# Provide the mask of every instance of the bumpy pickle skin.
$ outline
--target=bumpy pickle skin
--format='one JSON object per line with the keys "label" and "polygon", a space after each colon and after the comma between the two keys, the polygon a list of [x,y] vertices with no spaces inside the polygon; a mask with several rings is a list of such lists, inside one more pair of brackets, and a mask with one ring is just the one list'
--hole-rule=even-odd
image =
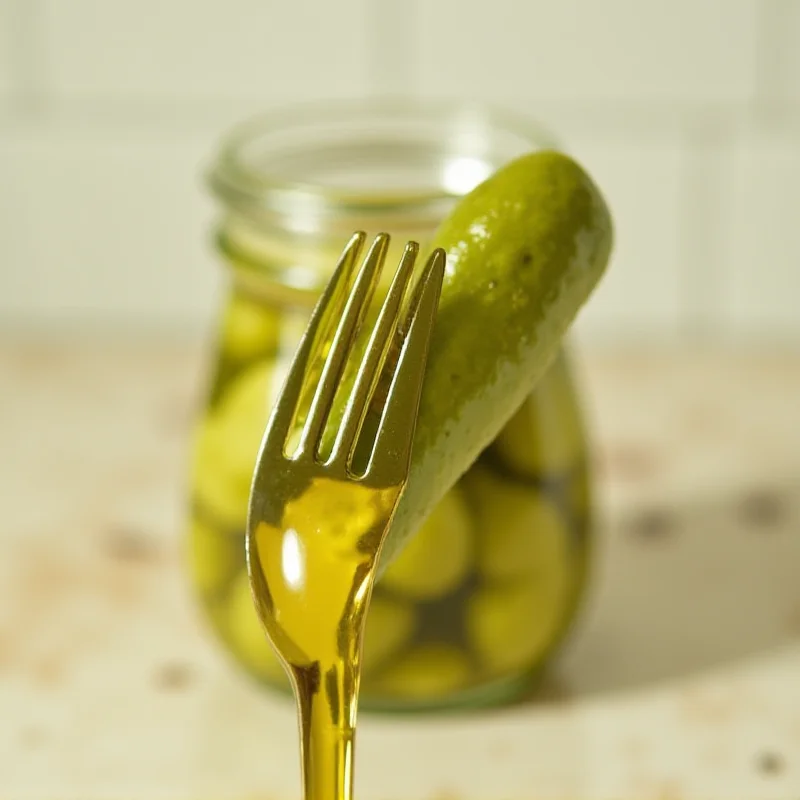
{"label": "bumpy pickle skin", "polygon": [[455,590],[465,579],[473,566],[475,543],[475,526],[459,487],[454,487],[445,495],[399,555],[386,571],[381,580],[382,586],[404,596],[417,600],[431,600],[439,598]]}
{"label": "bumpy pickle skin", "polygon": [[438,230],[431,247],[443,247],[447,254],[446,274],[430,348],[407,486],[381,556],[381,572],[386,568],[444,495],[502,429],[551,363],[570,324],[604,272],[612,246],[612,225],[608,208],[593,181],[575,161],[557,152],[541,151],[514,160],[463,198]]}

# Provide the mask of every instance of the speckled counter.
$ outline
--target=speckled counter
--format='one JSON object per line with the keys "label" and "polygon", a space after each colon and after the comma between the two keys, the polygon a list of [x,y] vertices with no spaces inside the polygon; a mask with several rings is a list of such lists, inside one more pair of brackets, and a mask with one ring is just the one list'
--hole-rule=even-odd
{"label": "speckled counter", "polygon": [[[592,594],[579,625],[536,697],[509,710],[436,717],[361,717],[356,790],[359,800],[550,800],[797,800],[800,796],[800,355],[671,351],[621,354],[584,353],[579,363],[595,440],[601,521]],[[203,379],[202,347],[159,343],[6,342],[0,346],[0,494],[4,524],[0,538],[0,793],[3,800],[281,800],[300,796],[294,709],[287,700],[260,691],[233,666],[204,629],[182,573],[181,553],[187,435]]]}

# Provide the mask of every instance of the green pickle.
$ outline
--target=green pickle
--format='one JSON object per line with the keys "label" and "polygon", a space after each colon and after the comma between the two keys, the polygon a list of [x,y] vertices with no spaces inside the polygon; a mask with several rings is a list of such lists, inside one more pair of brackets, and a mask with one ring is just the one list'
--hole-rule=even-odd
{"label": "green pickle", "polygon": [[[506,199],[502,215],[494,211],[497,198],[481,189],[448,220],[433,240],[447,249],[449,268],[430,356],[408,489],[368,613],[363,656],[362,706],[402,708],[443,707],[486,690],[491,703],[499,694],[493,687],[516,684],[539,671],[570,626],[584,591],[591,513],[585,435],[567,353],[560,343],[574,310],[603,269],[610,245],[607,212],[588,177],[562,156],[547,154],[532,166],[535,186],[522,190],[501,170],[498,184]],[[311,305],[250,295],[239,286],[232,291],[223,314],[216,364],[207,406],[195,436],[189,554],[194,584],[213,624],[234,657],[251,675],[273,687],[287,688],[287,679],[256,617],[244,564],[243,543],[251,478],[264,428]],[[535,304],[559,306],[516,350],[506,348],[493,368],[491,347],[503,343],[502,321],[519,328],[544,313]],[[545,277],[528,276],[533,299],[520,300],[519,273],[541,269]],[[278,274],[295,263],[289,246],[283,246],[285,263],[265,263],[264,274]],[[520,394],[509,375],[518,367],[530,378]],[[533,210],[542,210],[528,233],[515,229]],[[468,450],[453,457],[452,439],[469,442]],[[489,370],[491,387],[483,389],[476,369]],[[556,271],[565,258],[573,259],[561,278]],[[486,421],[499,408],[506,422]],[[474,310],[482,325],[469,325]]]}
{"label": "green pickle", "polygon": [[542,384],[539,390],[526,399],[492,444],[491,451],[501,463],[517,473],[530,477],[545,477],[549,474],[565,472],[573,467],[582,454],[584,448],[585,436],[576,394],[565,357],[561,352],[550,368],[552,379]]}

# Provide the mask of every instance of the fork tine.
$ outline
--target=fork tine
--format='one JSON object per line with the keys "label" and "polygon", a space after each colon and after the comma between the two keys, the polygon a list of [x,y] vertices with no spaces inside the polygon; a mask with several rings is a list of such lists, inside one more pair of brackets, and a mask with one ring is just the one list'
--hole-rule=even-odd
{"label": "fork tine", "polygon": [[315,454],[318,447],[320,436],[330,411],[334,395],[357,333],[363,321],[384,262],[389,240],[388,234],[378,234],[373,243],[356,278],[351,292],[348,298],[324,365],[300,439],[299,452]]}
{"label": "fork tine", "polygon": [[380,311],[358,371],[332,451],[329,458],[329,464],[352,456],[352,448],[361,430],[365,416],[387,357],[390,344],[394,338],[400,315],[401,305],[413,272],[419,248],[415,242],[407,242],[398,267]]}
{"label": "fork tine", "polygon": [[442,286],[446,258],[444,250],[437,248],[431,255],[412,296],[405,322],[400,329],[403,340],[401,349],[393,374],[365,477],[375,483],[396,480],[397,476],[407,473],[431,336]]}
{"label": "fork tine", "polygon": [[350,239],[340,257],[333,275],[315,308],[296,352],[280,393],[271,413],[267,427],[264,442],[275,447],[279,441],[280,451],[284,449],[303,389],[304,379],[310,361],[315,352],[321,345],[320,328],[325,319],[330,319],[328,312],[335,312],[337,301],[340,305],[347,297],[346,290],[366,238],[365,232],[356,232]]}

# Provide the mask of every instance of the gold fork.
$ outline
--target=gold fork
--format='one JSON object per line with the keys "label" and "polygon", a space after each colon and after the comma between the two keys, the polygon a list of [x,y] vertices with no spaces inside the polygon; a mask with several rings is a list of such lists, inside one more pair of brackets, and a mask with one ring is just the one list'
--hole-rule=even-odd
{"label": "gold fork", "polygon": [[[304,797],[310,799],[350,800],[352,794],[353,752],[364,623],[381,547],[408,476],[412,442],[430,337],[442,283],[445,259],[441,249],[431,255],[413,289],[409,289],[418,249],[413,241],[407,244],[359,363],[354,352],[387,252],[389,236],[378,234],[359,270],[355,270],[366,236],[357,232],[345,248],[333,276],[314,311],[268,423],[257,460],[251,492],[246,541],[248,573],[257,610],[268,637],[290,676],[299,711]],[[332,412],[340,408],[339,394],[348,396],[337,430]]]}

